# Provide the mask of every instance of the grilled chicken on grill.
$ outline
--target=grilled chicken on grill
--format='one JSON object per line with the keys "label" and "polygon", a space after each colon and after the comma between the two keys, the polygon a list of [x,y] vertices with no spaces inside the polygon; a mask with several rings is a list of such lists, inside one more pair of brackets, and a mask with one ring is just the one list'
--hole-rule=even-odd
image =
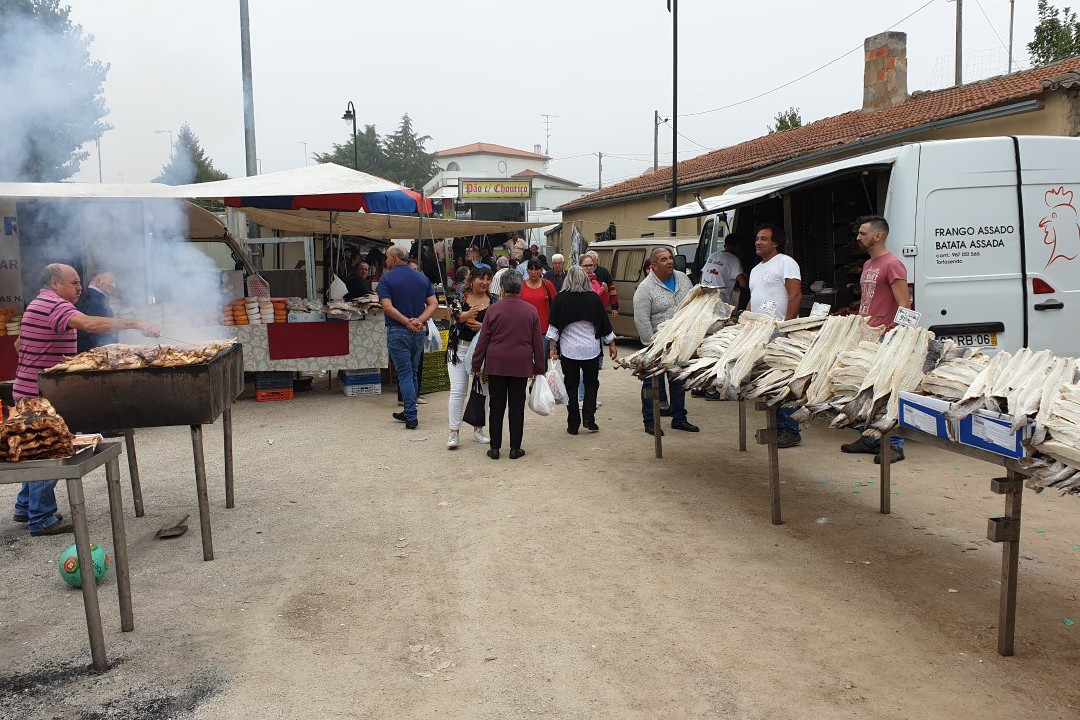
{"label": "grilled chicken on grill", "polygon": [[181,348],[161,345],[151,346],[116,344],[102,346],[73,356],[45,371],[86,372],[91,371],[137,369],[149,367],[171,367],[195,365],[207,362],[234,344],[235,340],[216,341],[199,347]]}

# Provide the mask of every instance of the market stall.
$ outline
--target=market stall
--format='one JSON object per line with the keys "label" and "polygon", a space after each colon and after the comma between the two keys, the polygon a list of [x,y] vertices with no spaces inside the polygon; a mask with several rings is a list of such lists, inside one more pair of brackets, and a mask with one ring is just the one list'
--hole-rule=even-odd
{"label": "market stall", "polygon": [[226,329],[244,346],[244,370],[248,372],[275,371],[291,371],[309,373],[318,373],[361,368],[385,368],[388,364],[385,323],[380,315],[373,318],[350,322],[334,321],[237,326]]}
{"label": "market stall", "polygon": [[[887,332],[857,315],[820,316],[783,321],[749,312],[732,319],[732,310],[711,291],[698,287],[687,297],[669,322],[661,325],[652,344],[621,362],[642,378],[670,374],[691,388],[716,390],[722,400],[739,401],[740,451],[746,447],[745,404],[752,401],[765,415],[766,427],[757,432],[757,442],[768,447],[771,520],[780,525],[781,511],[777,415],[782,407],[803,424],[814,418],[827,420],[833,428],[855,427],[886,449],[892,434],[1005,467],[1008,475],[991,479],[991,491],[1005,496],[1005,515],[989,519],[987,538],[1003,544],[998,650],[1004,656],[1013,654],[1022,491],[1025,484],[1039,492],[1052,488],[1080,495],[1080,360],[1056,356],[1048,350],[985,355],[977,349],[961,347],[949,340],[940,341],[898,311],[898,325]],[[880,452],[880,512],[891,512],[891,452]],[[654,393],[655,453],[662,456],[658,406]]]}

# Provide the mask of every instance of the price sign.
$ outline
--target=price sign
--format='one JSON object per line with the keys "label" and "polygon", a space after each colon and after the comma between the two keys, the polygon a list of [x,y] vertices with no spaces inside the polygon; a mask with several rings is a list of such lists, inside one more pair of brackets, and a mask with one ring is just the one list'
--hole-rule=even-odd
{"label": "price sign", "polygon": [[762,314],[775,316],[775,312],[778,306],[777,302],[771,299],[767,299],[762,301],[759,311]]}
{"label": "price sign", "polygon": [[904,307],[899,307],[894,318],[894,322],[898,325],[902,325],[910,327],[916,327],[921,317],[921,313]]}
{"label": "price sign", "polygon": [[829,304],[815,302],[812,307],[810,314],[810,317],[827,317],[831,309],[831,305]]}

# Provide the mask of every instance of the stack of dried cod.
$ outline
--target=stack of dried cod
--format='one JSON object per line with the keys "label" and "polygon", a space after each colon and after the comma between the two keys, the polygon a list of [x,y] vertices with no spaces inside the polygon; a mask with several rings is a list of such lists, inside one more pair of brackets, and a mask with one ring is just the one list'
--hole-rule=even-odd
{"label": "stack of dried cod", "polygon": [[150,367],[170,367],[196,365],[208,362],[223,351],[235,344],[236,340],[225,340],[187,348],[177,348],[163,345],[151,346],[116,344],[105,345],[70,357],[65,357],[65,361],[50,368],[44,372],[67,372],[71,373],[107,370],[117,370],[138,369]]}
{"label": "stack of dried cod", "polygon": [[8,419],[0,425],[0,457],[11,463],[35,459],[63,458],[74,454],[73,436],[63,419],[55,410],[49,401],[43,398],[30,398],[18,401]]}
{"label": "stack of dried cod", "polygon": [[634,353],[621,362],[617,362],[618,366],[631,368],[636,376],[643,378],[650,377],[673,371],[693,358],[706,336],[728,323],[733,307],[724,303],[718,290],[696,285],[677,307],[672,318],[660,324],[650,343],[641,350]]}

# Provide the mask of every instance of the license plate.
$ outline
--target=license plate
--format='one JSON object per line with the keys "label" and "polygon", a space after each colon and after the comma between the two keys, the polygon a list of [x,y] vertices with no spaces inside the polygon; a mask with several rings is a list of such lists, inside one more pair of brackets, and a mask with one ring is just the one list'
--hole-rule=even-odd
{"label": "license plate", "polygon": [[989,333],[978,333],[958,335],[949,335],[939,336],[938,340],[951,340],[959,346],[966,347],[997,347],[997,333],[991,332]]}

